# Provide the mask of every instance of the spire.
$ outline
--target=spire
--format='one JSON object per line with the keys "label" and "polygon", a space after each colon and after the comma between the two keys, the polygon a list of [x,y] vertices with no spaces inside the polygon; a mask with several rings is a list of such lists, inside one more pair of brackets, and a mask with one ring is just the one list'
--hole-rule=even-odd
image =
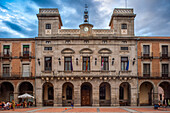
{"label": "spire", "polygon": [[86,3],[85,5],[84,18],[84,23],[89,23],[88,14],[88,7]]}

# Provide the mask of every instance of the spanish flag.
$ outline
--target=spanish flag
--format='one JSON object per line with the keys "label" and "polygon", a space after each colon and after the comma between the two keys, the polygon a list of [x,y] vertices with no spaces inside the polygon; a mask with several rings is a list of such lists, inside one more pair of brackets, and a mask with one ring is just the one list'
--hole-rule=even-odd
{"label": "spanish flag", "polygon": [[88,68],[88,58],[86,58],[86,72]]}

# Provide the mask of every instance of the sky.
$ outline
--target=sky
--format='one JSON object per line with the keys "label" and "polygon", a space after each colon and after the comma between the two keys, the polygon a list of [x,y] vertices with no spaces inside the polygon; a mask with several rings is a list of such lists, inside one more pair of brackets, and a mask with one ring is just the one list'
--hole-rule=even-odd
{"label": "sky", "polygon": [[[114,8],[125,8],[125,0],[0,0],[0,38],[33,38],[38,36],[38,20],[36,16],[39,12],[39,8],[58,8],[63,24],[62,29],[79,29],[79,25],[83,23],[83,17],[84,7],[86,3],[88,5],[89,15],[89,23],[92,24],[94,29],[110,29],[109,24]],[[135,36],[170,36],[170,0],[127,0],[127,8],[134,8],[134,13],[136,14],[135,23]]]}

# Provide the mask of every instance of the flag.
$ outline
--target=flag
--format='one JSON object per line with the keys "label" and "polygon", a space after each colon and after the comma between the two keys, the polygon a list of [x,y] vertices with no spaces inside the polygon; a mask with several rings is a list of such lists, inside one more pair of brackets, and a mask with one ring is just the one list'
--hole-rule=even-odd
{"label": "flag", "polygon": [[102,60],[101,67],[102,71],[103,69],[104,61],[104,57]]}
{"label": "flag", "polygon": [[88,58],[86,58],[86,72],[88,68]]}
{"label": "flag", "polygon": [[73,71],[72,59],[71,60],[71,71]]}
{"label": "flag", "polygon": [[127,63],[126,69],[128,72],[129,66],[129,59]]}

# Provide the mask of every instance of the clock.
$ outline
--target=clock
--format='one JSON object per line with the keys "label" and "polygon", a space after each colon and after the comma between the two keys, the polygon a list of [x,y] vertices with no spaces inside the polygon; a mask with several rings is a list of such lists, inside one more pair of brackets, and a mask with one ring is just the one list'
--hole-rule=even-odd
{"label": "clock", "polygon": [[88,27],[84,27],[84,31],[87,32],[88,31]]}

